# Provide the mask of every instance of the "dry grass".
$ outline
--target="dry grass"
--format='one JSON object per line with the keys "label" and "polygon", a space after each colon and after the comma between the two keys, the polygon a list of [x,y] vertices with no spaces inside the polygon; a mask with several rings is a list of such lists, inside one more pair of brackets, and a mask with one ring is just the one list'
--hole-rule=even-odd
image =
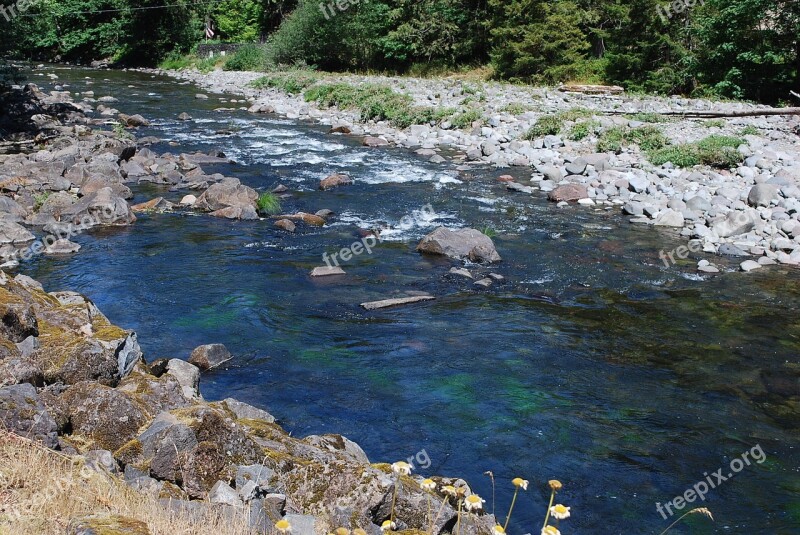
{"label": "dry grass", "polygon": [[93,514],[121,515],[145,522],[153,535],[237,535],[249,533],[247,511],[232,517],[209,512],[202,516],[171,512],[158,502],[158,497],[141,493],[127,486],[117,478],[95,472],[85,467],[81,458],[67,456],[43,447],[25,438],[0,430],[0,535],[23,535],[62,534],[72,518]]}

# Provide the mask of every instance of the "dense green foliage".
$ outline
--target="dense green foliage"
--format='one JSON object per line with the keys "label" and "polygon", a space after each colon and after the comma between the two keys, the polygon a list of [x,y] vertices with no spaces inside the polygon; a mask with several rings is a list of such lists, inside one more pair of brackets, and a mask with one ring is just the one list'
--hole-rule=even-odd
{"label": "dense green foliage", "polygon": [[37,0],[26,13],[10,22],[0,16],[0,50],[19,56],[80,61],[107,58],[135,64],[155,64],[169,55],[171,65],[181,64],[180,57],[201,42],[206,21],[211,23],[219,40],[253,44],[231,57],[226,69],[270,70],[277,65],[312,65],[318,69],[426,73],[490,65],[496,78],[531,83],[555,83],[569,81],[623,84],[628,90],[755,99],[770,102],[788,99],[790,89],[800,90],[800,3],[796,0],[686,0],[682,3],[663,0],[345,0],[226,0],[204,3],[191,0]]}

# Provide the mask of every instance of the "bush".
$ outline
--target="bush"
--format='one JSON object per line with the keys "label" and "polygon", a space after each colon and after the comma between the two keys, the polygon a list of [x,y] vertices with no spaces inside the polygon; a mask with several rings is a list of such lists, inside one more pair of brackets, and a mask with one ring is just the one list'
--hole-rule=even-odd
{"label": "bush", "polygon": [[619,153],[624,147],[635,144],[643,151],[652,151],[660,149],[664,147],[668,144],[668,140],[660,130],[652,126],[647,126],[639,128],[631,129],[624,127],[612,127],[602,132],[598,140],[597,149],[600,152],[614,152]]}
{"label": "bush", "polygon": [[647,123],[664,123],[669,122],[672,120],[667,116],[656,113],[644,112],[638,112],[640,113],[626,115],[625,117],[631,120],[636,121]]}
{"label": "bush", "polygon": [[476,121],[482,120],[483,117],[481,111],[477,109],[470,109],[470,110],[453,115],[450,121],[454,128],[462,129],[470,127]]}
{"label": "bush", "polygon": [[534,109],[533,106],[521,103],[515,102],[507,105],[500,109],[501,113],[502,112],[508,113],[512,115],[520,115]]}
{"label": "bush", "polygon": [[540,117],[533,126],[524,135],[522,139],[531,140],[549,135],[558,135],[563,128],[566,121],[575,121],[581,118],[592,117],[593,111],[583,108],[571,108],[571,109]]}
{"label": "bush", "polygon": [[257,89],[272,88],[277,88],[287,93],[294,94],[300,93],[308,87],[316,83],[318,79],[313,73],[304,71],[291,71],[293,72],[277,73],[268,75],[260,78],[250,83],[251,86]]}
{"label": "bush", "polygon": [[281,209],[281,204],[279,198],[274,193],[264,192],[259,197],[257,200],[257,205],[259,213],[270,215],[274,215],[280,213]]}
{"label": "bush", "polygon": [[177,51],[172,51],[159,63],[159,68],[166,70],[183,70],[192,66],[193,62],[193,58],[189,55],[185,55]]}
{"label": "bush", "polygon": [[661,165],[670,162],[677,167],[689,167],[702,164],[718,168],[731,168],[740,164],[744,158],[738,151],[737,147],[746,142],[739,137],[713,135],[697,142],[670,146],[651,151],[648,156],[653,165]]}
{"label": "bush", "polygon": [[248,44],[241,47],[228,59],[223,68],[225,71],[266,71],[268,64],[267,57],[265,48],[259,45],[252,44]]}
{"label": "bush", "polygon": [[600,125],[600,123],[596,121],[585,121],[574,124],[567,135],[568,139],[575,141],[580,141],[593,134]]}

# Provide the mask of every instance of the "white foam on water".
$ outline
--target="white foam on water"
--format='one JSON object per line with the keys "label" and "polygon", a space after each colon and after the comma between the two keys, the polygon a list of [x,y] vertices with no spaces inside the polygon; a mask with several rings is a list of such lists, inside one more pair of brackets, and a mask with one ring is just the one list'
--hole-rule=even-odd
{"label": "white foam on water", "polygon": [[380,235],[381,241],[401,242],[419,238],[430,232],[437,227],[444,226],[450,228],[462,228],[463,225],[455,214],[439,212],[424,207],[415,210],[401,217],[380,217],[374,218],[347,211],[340,214],[335,222],[328,226],[353,226],[364,229],[380,229]]}
{"label": "white foam on water", "polygon": [[550,277],[545,277],[537,279],[522,280],[521,282],[522,284],[539,285],[549,283],[554,281],[554,278]]}

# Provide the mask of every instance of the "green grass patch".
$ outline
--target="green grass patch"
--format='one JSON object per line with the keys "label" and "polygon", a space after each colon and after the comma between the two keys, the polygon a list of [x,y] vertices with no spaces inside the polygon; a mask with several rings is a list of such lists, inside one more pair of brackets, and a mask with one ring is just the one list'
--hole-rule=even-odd
{"label": "green grass patch", "polygon": [[296,94],[301,92],[318,81],[318,78],[312,72],[306,71],[295,71],[291,72],[276,73],[267,75],[252,81],[249,85],[255,89],[276,88],[290,94]]}
{"label": "green grass patch", "polygon": [[658,150],[664,147],[668,144],[668,140],[664,134],[657,128],[653,126],[646,126],[633,129],[619,126],[606,129],[600,135],[598,140],[597,149],[600,152],[613,152],[617,153],[621,152],[623,148],[632,145],[637,145],[642,151],[651,151]]}
{"label": "green grass patch", "polygon": [[631,120],[640,122],[649,123],[664,123],[671,122],[671,119],[667,116],[661,114],[648,112],[642,112],[634,114],[628,114],[624,116]]}
{"label": "green grass patch", "polygon": [[723,128],[726,124],[725,120],[719,119],[715,119],[713,120],[708,120],[701,123],[703,127],[708,128]]}
{"label": "green grass patch", "polygon": [[533,106],[522,103],[516,102],[508,104],[498,111],[503,112],[513,115],[521,115],[529,111],[533,111],[535,109]]}
{"label": "green grass patch", "polygon": [[264,192],[258,197],[256,204],[260,213],[268,215],[274,215],[281,212],[281,204],[279,199],[276,194],[269,192]]}
{"label": "green grass patch", "polygon": [[697,165],[706,165],[718,168],[731,168],[740,164],[745,158],[738,152],[737,147],[746,142],[740,138],[731,136],[713,135],[694,143],[672,145],[648,152],[648,159],[655,165],[661,165],[670,162],[677,167],[691,167]]}
{"label": "green grass patch", "polygon": [[483,118],[481,111],[477,109],[471,109],[466,111],[457,113],[450,118],[450,121],[453,127],[459,129],[464,129],[472,127],[472,124],[476,121],[482,120]]}
{"label": "green grass patch", "polygon": [[532,140],[549,135],[558,135],[564,127],[564,123],[593,116],[593,111],[583,108],[574,108],[562,111],[554,114],[550,114],[540,117],[532,127],[523,135],[523,139]]}
{"label": "green grass patch", "polygon": [[760,130],[756,127],[752,125],[747,125],[741,130],[740,134],[741,136],[752,135],[760,135]]}
{"label": "green grass patch", "polygon": [[580,141],[592,134],[600,127],[600,123],[596,121],[591,120],[576,123],[571,127],[567,134],[567,138],[572,141]]}
{"label": "green grass patch", "polygon": [[361,121],[387,121],[397,128],[406,128],[415,124],[438,124],[451,117],[459,121],[465,121],[473,116],[471,111],[463,112],[463,119],[452,109],[415,106],[410,95],[398,93],[388,86],[376,84],[366,84],[355,86],[345,83],[318,84],[306,90],[303,96],[307,102],[315,102],[322,107],[330,107],[335,106],[341,109],[358,109]]}

